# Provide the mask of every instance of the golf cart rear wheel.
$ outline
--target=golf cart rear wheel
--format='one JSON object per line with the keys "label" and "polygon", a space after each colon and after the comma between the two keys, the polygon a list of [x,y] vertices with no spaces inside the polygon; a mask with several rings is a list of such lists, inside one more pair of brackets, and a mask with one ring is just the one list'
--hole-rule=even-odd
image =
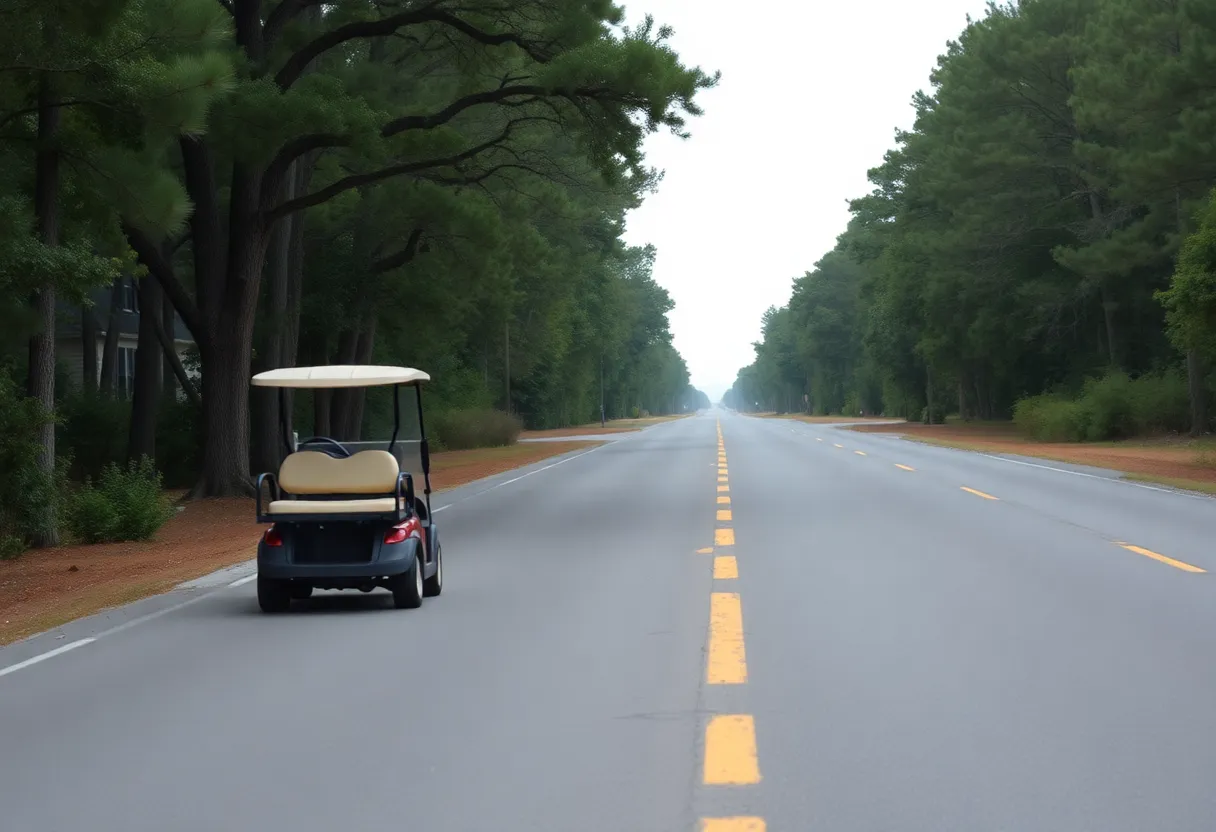
{"label": "golf cart rear wheel", "polygon": [[289,581],[285,580],[266,578],[259,574],[257,578],[257,593],[259,606],[263,612],[270,613],[286,612],[290,607],[291,597],[291,587]]}
{"label": "golf cart rear wheel", "polygon": [[290,586],[290,594],[292,599],[299,600],[309,599],[312,596],[314,589],[312,585],[306,583],[292,582]]}
{"label": "golf cart rear wheel", "polygon": [[435,573],[430,577],[425,579],[423,583],[423,595],[426,597],[432,597],[439,596],[442,590],[443,569],[442,554],[442,547],[438,546],[435,553],[436,567]]}
{"label": "golf cart rear wheel", "polygon": [[420,607],[424,596],[422,565],[420,559],[416,557],[410,569],[392,578],[389,587],[393,596],[394,606],[399,609],[411,609]]}

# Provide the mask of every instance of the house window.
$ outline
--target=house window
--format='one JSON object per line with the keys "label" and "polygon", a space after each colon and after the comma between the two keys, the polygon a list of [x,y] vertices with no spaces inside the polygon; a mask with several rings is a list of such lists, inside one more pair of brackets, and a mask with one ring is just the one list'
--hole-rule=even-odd
{"label": "house window", "polygon": [[121,310],[125,312],[137,313],[139,311],[138,300],[138,292],[134,280],[130,278],[122,278],[121,289]]}
{"label": "house window", "polygon": [[118,348],[115,381],[116,394],[129,399],[133,394],[136,348],[132,346],[120,346]]}

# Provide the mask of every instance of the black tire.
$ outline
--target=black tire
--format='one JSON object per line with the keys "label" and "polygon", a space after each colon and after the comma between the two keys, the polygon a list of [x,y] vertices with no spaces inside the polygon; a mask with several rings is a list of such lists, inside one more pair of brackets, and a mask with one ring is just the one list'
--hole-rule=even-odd
{"label": "black tire", "polygon": [[259,574],[257,578],[257,593],[259,606],[264,613],[281,613],[289,610],[291,601],[291,587],[289,582],[285,580],[266,578]]}
{"label": "black tire", "polygon": [[292,599],[297,600],[305,600],[312,596],[314,589],[312,585],[304,583],[292,582],[290,586],[290,594]]}
{"label": "black tire", "polygon": [[435,597],[440,595],[442,590],[443,567],[442,556],[442,545],[436,547],[436,570],[433,576],[425,579],[423,583],[423,595],[426,597]]}
{"label": "black tire", "polygon": [[390,579],[389,586],[393,596],[394,606],[399,609],[413,609],[421,606],[424,595],[422,568],[419,558],[415,556],[412,567],[405,572]]}

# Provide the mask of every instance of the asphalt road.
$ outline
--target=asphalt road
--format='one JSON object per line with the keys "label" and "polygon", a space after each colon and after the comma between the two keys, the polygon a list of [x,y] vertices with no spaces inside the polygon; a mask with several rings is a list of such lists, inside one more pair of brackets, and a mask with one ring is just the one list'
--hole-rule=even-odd
{"label": "asphalt road", "polygon": [[[217,830],[454,830],[588,832],[903,831],[1157,832],[1216,829],[1216,589],[1216,502],[1116,481],[1106,472],[995,458],[826,427],[718,413],[654,427],[597,449],[451,492],[442,499],[445,593],[414,611],[393,611],[386,595],[325,594],[287,616],[261,616],[250,584],[238,578],[154,599],[0,650],[0,830],[6,832],[213,832]],[[718,467],[718,423],[727,463]]]}

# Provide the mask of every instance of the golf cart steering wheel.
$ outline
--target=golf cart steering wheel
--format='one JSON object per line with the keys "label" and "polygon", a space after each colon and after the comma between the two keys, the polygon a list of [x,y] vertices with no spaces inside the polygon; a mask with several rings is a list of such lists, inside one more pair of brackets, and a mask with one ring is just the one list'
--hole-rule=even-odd
{"label": "golf cart steering wheel", "polygon": [[[298,442],[298,447],[302,448],[303,446],[314,443],[324,443],[333,446],[340,454],[339,458],[350,458],[351,452],[335,439],[323,436],[314,436]],[[330,453],[331,457],[335,454]]]}

